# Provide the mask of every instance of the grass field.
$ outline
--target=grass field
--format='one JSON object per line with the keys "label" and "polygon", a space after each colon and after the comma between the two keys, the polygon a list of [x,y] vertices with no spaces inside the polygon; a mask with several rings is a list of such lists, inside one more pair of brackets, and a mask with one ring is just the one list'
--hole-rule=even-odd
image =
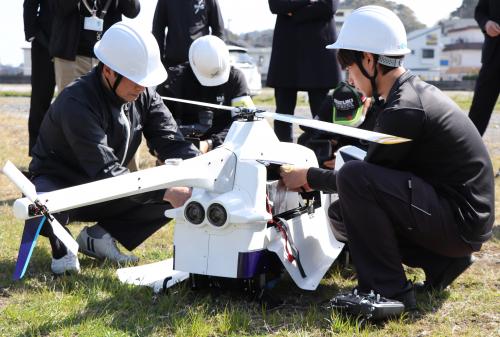
{"label": "grass field", "polygon": [[[340,290],[347,290],[355,285],[355,273],[352,269],[333,266],[315,292],[300,291],[290,280],[283,280],[272,294],[282,299],[285,305],[271,310],[254,301],[250,301],[236,291],[191,291],[187,285],[181,285],[160,296],[154,296],[150,289],[120,284],[115,274],[116,266],[80,256],[82,271],[79,275],[54,278],[50,272],[50,248],[46,239],[40,238],[25,278],[18,282],[11,282],[23,224],[12,216],[11,203],[21,194],[0,174],[0,336],[265,336],[500,336],[500,233],[499,220],[500,208],[497,201],[495,237],[484,245],[483,250],[476,254],[477,262],[446,291],[429,295],[418,295],[418,313],[381,324],[369,324],[361,326],[358,320],[345,317],[324,307],[325,302]],[[0,97],[0,123],[2,130],[0,141],[0,164],[9,159],[22,169],[28,166],[26,118],[5,112],[3,101]],[[154,262],[172,256],[171,245],[173,226],[169,225],[158,232],[135,251],[143,263]],[[500,144],[494,141],[497,137],[486,137],[496,171],[500,165]],[[149,166],[153,161],[142,148],[141,166]],[[421,271],[408,269],[408,273],[419,281],[423,279]],[[83,224],[69,227],[76,237]],[[500,192],[500,179],[496,179],[496,193]]]}

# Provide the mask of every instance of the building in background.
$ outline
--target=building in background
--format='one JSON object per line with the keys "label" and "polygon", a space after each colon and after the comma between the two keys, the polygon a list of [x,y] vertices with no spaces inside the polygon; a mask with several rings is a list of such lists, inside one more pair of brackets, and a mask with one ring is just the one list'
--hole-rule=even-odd
{"label": "building in background", "polygon": [[257,66],[261,76],[262,83],[266,83],[271,53],[272,47],[249,47],[248,50],[249,55],[255,60]]}
{"label": "building in background", "polygon": [[31,76],[31,47],[29,46],[27,46],[22,48],[23,50],[23,56],[24,62],[22,68],[22,72],[24,76]]}
{"label": "building in background", "polygon": [[248,50],[244,48],[238,46],[228,45],[231,66],[232,66],[240,70],[243,74],[247,83],[247,86],[250,91],[250,95],[253,96],[257,95],[261,93],[262,87],[261,75],[259,71],[258,66],[253,57],[249,55]]}
{"label": "building in background", "polygon": [[339,33],[342,26],[346,18],[352,13],[353,9],[350,9],[340,8],[335,12],[334,19],[335,17],[335,22],[337,34]]}
{"label": "building in background", "polygon": [[484,40],[484,36],[477,23],[474,19],[466,18],[468,19],[454,19],[441,22],[443,28],[444,36],[444,45],[442,51],[441,61],[442,65],[441,70],[441,80],[460,80],[474,78],[478,73],[481,67],[481,51]]}
{"label": "building in background", "polygon": [[440,80],[441,72],[441,51],[443,47],[441,27],[439,26],[433,26],[435,27],[421,29],[410,32],[407,37],[408,41],[408,45],[412,52],[405,57],[404,66],[411,70],[425,81],[436,81]]}

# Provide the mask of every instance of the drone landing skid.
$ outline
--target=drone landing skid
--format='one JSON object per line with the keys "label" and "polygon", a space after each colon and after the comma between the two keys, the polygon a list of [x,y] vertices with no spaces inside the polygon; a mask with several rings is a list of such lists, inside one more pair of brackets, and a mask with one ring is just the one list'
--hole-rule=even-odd
{"label": "drone landing skid", "polygon": [[157,293],[185,280],[189,278],[189,273],[175,270],[173,268],[173,258],[145,265],[118,269],[117,272],[119,279],[122,283],[137,285],[142,285],[151,287]]}

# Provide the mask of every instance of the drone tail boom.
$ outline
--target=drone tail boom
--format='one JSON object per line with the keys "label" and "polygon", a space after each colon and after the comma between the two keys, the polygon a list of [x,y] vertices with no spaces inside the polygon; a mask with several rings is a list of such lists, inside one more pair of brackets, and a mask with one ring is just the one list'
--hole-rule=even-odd
{"label": "drone tail boom", "polygon": [[[53,213],[103,202],[120,198],[176,186],[200,187],[209,190],[216,190],[220,184],[217,178],[219,173],[218,168],[226,164],[231,165],[230,152],[224,149],[217,149],[206,155],[182,161],[177,164],[164,165],[110,178],[45,193],[39,196],[40,201]],[[22,219],[27,219],[33,217],[29,209],[32,202],[27,198],[22,198],[15,201],[13,206],[15,217]]]}

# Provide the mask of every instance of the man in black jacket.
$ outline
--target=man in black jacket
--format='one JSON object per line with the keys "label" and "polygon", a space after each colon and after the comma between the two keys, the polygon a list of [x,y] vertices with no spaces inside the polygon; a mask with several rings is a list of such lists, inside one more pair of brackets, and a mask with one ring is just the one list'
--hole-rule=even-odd
{"label": "man in black jacket", "polygon": [[31,157],[31,151],[36,141],[41,123],[46,112],[49,107],[54,94],[55,84],[54,65],[49,54],[49,42],[51,34],[51,28],[53,17],[48,0],[25,0],[23,16],[24,20],[24,28],[26,41],[31,42],[31,90],[30,109],[28,122],[29,140],[29,145],[28,152]]}
{"label": "man in black jacket", "polygon": [[[336,38],[334,15],[338,6],[339,0],[300,0],[296,1],[282,0],[269,0],[269,6],[272,13],[277,15],[273,38],[273,45],[267,80],[267,85],[275,89],[276,112],[290,115],[294,114],[298,91],[307,91],[312,117],[316,117],[321,104],[327,95],[329,90],[336,87],[339,81],[339,70],[334,50],[326,50],[323,46],[333,43]],[[290,123],[274,121],[274,130],[280,141],[293,142],[292,127]]]}
{"label": "man in black jacket", "polygon": [[[166,82],[157,88],[158,92],[163,96],[199,101],[208,103],[229,106],[254,107],[243,73],[239,70],[230,65],[229,53],[226,45],[219,37],[208,35],[195,40],[189,49],[189,61],[174,67],[169,68],[169,76]],[[232,117],[229,111],[203,107],[196,105],[167,101],[166,103],[185,135],[191,139],[199,148],[203,154],[223,143],[232,122]]]}
{"label": "man in black jacket", "polygon": [[402,57],[409,52],[403,24],[393,12],[378,6],[365,6],[356,10],[346,20],[336,42],[328,48],[339,48],[338,57],[341,65],[348,70],[350,82],[365,95],[374,98],[382,108],[377,117],[374,131],[405,137],[412,141],[390,145],[370,143],[364,161],[349,161],[337,172],[315,168],[299,168],[282,171],[283,182],[290,188],[312,188],[338,192],[340,211],[336,220],[339,231],[347,234],[348,244],[358,276],[358,291],[365,292],[372,290],[386,297],[402,301],[408,311],[416,307],[414,287],[406,278],[402,263],[423,269],[427,279],[419,289],[443,290],[473,262],[471,253],[480,249],[482,244],[491,237],[494,218],[494,182],[492,165],[486,147],[470,120],[453,101],[436,88],[424,82],[402,67]]}
{"label": "man in black jacket", "polygon": [[482,67],[477,78],[473,101],[470,109],[469,116],[477,128],[480,134],[483,135],[488,125],[492,113],[500,92],[500,2],[496,0],[480,0],[475,10],[475,18],[483,32],[485,36],[482,53]]}
{"label": "man in black jacket", "polygon": [[[88,74],[78,79],[62,91],[50,108],[40,130],[40,135],[33,151],[33,159],[29,167],[38,191],[43,192],[67,187],[128,173],[126,166],[139,146],[144,134],[150,149],[162,161],[168,158],[189,158],[200,154],[190,142],[185,141],[170,113],[159,96],[152,87],[164,81],[167,74],[161,62],[157,44],[152,34],[122,23],[117,23],[108,30],[93,49],[101,63]],[[179,187],[132,197],[128,197],[65,212],[57,215],[60,222],[65,225],[72,221],[98,221],[97,225],[84,228],[77,239],[82,252],[93,257],[109,259],[118,262],[135,262],[138,258],[122,254],[116,246],[115,239],[131,251],[168,221],[163,212],[171,205],[178,208],[191,195],[188,188]],[[52,271],[57,274],[79,269],[78,258],[70,253],[49,228],[44,226],[41,233],[49,237],[52,249]],[[26,221],[26,226],[36,226],[36,219]]]}
{"label": "man in black jacket", "polygon": [[[162,61],[166,68],[188,61],[188,51],[190,46],[193,41],[202,36],[210,34],[214,35],[222,39],[224,35],[224,24],[217,0],[158,0],[153,20],[152,32],[158,43],[162,57]],[[169,28],[166,36],[165,34],[165,28]]]}
{"label": "man in black jacket", "polygon": [[50,42],[50,54],[54,59],[56,82],[59,92],[75,79],[89,72],[97,63],[93,50],[94,45],[111,25],[122,20],[122,14],[131,19],[136,17],[140,10],[140,0],[50,0],[53,11],[54,17]]}

